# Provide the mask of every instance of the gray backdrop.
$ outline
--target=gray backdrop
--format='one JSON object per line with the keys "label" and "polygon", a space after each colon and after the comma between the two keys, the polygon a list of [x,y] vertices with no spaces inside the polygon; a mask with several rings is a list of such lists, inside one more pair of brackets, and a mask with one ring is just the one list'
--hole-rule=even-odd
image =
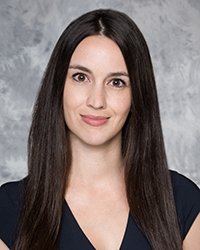
{"label": "gray backdrop", "polygon": [[131,16],[139,26],[145,37],[150,49],[154,66],[157,83],[163,128],[169,165],[171,169],[175,169],[189,177],[200,186],[200,82],[200,0],[110,0],[106,1],[102,0],[33,0],[0,0],[0,184],[7,181],[18,179],[26,175],[26,149],[27,137],[31,119],[31,112],[41,77],[55,43],[62,31],[71,20],[83,13],[96,8],[114,8],[125,12]]}

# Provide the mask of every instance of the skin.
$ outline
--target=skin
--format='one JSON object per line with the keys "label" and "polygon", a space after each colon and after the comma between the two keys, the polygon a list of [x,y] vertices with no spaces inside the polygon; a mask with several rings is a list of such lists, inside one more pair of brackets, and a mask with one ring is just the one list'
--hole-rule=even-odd
{"label": "skin", "polygon": [[[108,145],[114,140],[119,142],[121,139],[121,129],[123,126],[129,112],[131,103],[131,95],[129,79],[125,63],[120,50],[112,40],[101,36],[93,36],[83,40],[76,49],[71,59],[66,81],[64,92],[64,113],[66,122],[70,130],[72,144],[75,140],[79,140],[79,143],[85,144],[93,146]],[[82,119],[81,115],[87,115],[102,116],[108,118],[108,121],[105,125],[96,127],[94,126],[88,126]]]}
{"label": "skin", "polygon": [[184,240],[183,245],[183,250],[199,250],[200,248],[200,213],[199,213],[192,225]]}
{"label": "skin", "polygon": [[1,239],[0,240],[0,250],[9,250],[9,249]]}

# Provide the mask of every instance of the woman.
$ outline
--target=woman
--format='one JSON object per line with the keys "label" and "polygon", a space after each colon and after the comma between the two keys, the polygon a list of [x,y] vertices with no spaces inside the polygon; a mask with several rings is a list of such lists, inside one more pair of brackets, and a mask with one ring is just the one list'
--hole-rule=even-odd
{"label": "woman", "polygon": [[180,174],[168,170],[164,146],[154,76],[150,56],[145,40],[134,22],[125,14],[112,10],[95,10],[80,17],[71,23],[62,34],[55,47],[44,75],[34,110],[28,145],[28,175],[24,180],[3,185],[0,192],[0,227],[1,249],[60,249],[114,249],[161,249],[169,250],[188,249],[198,250],[200,245],[200,192],[196,185]]}

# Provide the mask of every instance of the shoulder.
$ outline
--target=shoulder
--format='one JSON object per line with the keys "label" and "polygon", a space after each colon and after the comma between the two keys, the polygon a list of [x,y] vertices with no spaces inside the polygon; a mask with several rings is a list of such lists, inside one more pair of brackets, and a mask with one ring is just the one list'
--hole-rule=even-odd
{"label": "shoulder", "polygon": [[182,237],[184,239],[193,223],[195,219],[200,212],[200,190],[196,184],[191,180],[185,176],[175,171],[170,170],[171,177],[174,196],[175,203],[178,217],[178,219],[181,231]]}
{"label": "shoulder", "polygon": [[5,196],[10,196],[8,197],[12,200],[15,200],[16,198],[16,196],[18,196],[23,188],[24,179],[21,179],[23,180],[10,182],[4,184],[1,186],[0,187],[0,198],[4,197]]}
{"label": "shoulder", "polygon": [[19,181],[14,182],[10,182],[2,185],[0,188],[0,239],[1,239],[5,242],[8,247],[11,247],[11,245],[15,237],[16,229],[19,216],[22,205],[23,194],[24,184],[24,179]]}
{"label": "shoulder", "polygon": [[198,186],[191,180],[185,176],[175,171],[170,170],[172,183],[173,190],[174,194],[175,201],[179,206],[181,203],[182,207],[184,204],[184,209],[187,210],[187,208],[190,209],[195,209],[195,204],[197,208],[198,207],[200,206],[200,190]]}
{"label": "shoulder", "polygon": [[175,189],[179,189],[180,187],[184,189],[185,188],[189,188],[187,187],[194,189],[199,192],[199,188],[198,187],[192,180],[185,176],[181,174],[176,171],[172,170],[170,170],[171,177],[172,181],[172,184]]}
{"label": "shoulder", "polygon": [[1,216],[2,209],[8,208],[11,209],[15,209],[19,207],[22,199],[24,187],[24,178],[23,180],[10,182],[3,184],[0,188],[0,214]]}

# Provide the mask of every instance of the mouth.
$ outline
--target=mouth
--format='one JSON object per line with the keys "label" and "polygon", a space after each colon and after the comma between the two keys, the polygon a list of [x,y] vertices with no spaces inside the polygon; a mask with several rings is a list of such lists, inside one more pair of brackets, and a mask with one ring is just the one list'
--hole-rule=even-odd
{"label": "mouth", "polygon": [[96,127],[101,126],[107,123],[110,117],[102,116],[86,115],[81,115],[82,120],[87,124],[91,126],[92,126]]}

